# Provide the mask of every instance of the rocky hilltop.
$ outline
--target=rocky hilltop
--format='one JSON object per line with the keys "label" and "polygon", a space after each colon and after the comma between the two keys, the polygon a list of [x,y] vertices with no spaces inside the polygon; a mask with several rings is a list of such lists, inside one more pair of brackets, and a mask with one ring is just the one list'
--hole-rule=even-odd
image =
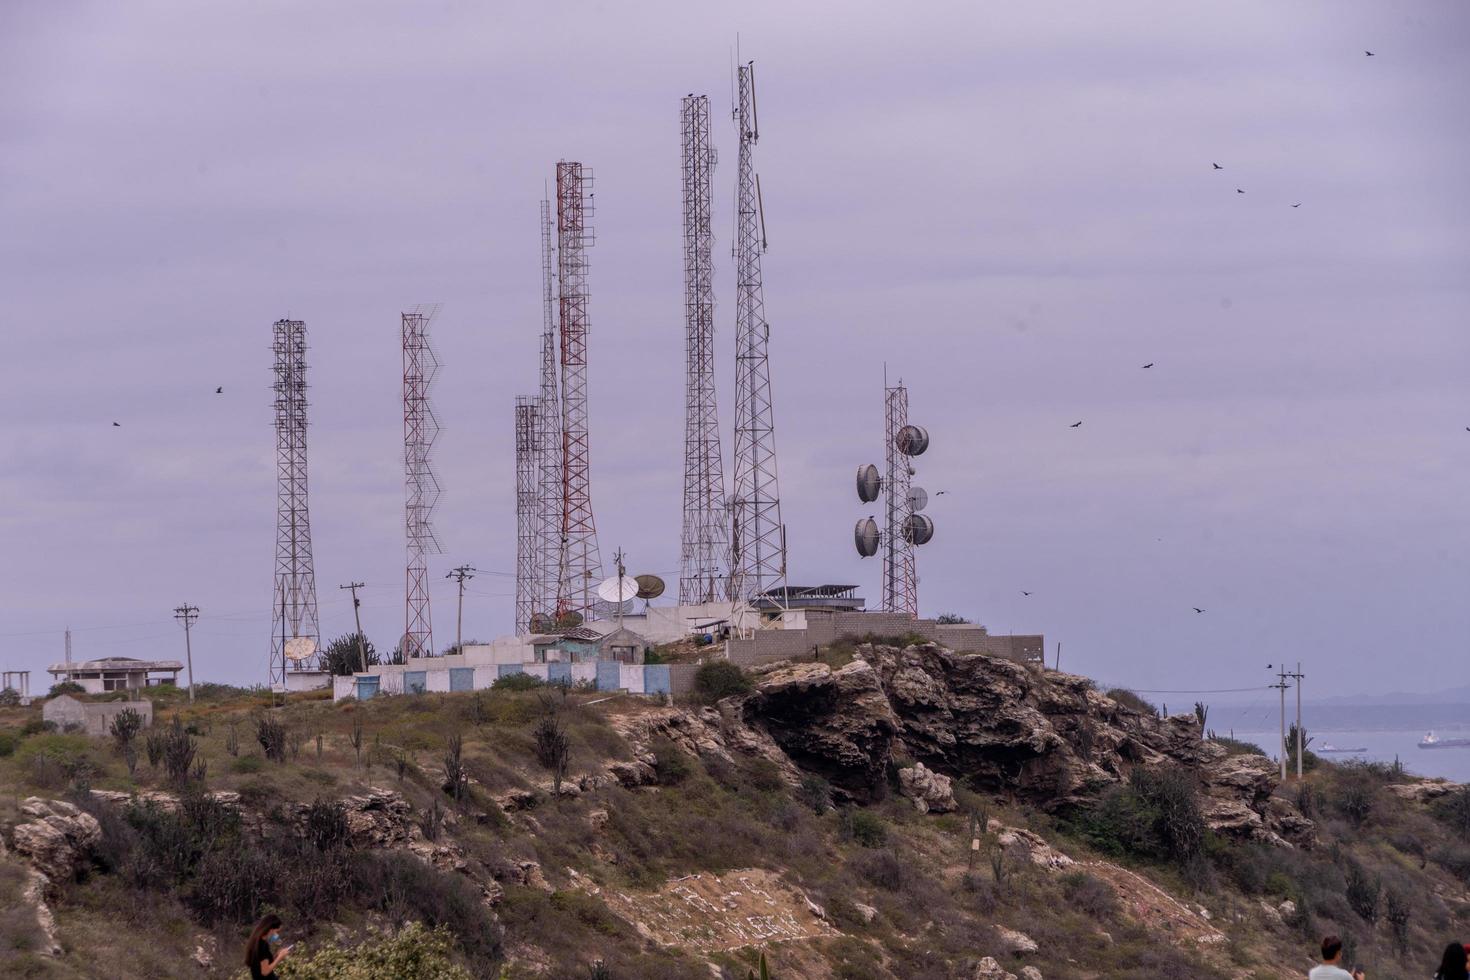
{"label": "rocky hilltop", "polygon": [[[0,947],[17,950],[22,975],[63,978],[103,975],[120,954],[150,977],[232,977],[241,933],[262,910],[282,911],[291,937],[322,948],[407,944],[424,977],[744,979],[764,953],[774,976],[843,980],[996,980],[1299,977],[1314,935],[1336,931],[1377,964],[1376,977],[1404,976],[1451,923],[1470,920],[1470,789],[1382,768],[1334,766],[1311,758],[1305,783],[1278,785],[1275,765],[1246,745],[1206,737],[1194,715],[1163,716],[1133,694],[1101,692],[1086,678],[931,645],[875,642],[821,651],[818,660],[774,663],[746,676],[721,663],[706,697],[676,704],[541,687],[268,708],[248,692],[195,705],[159,702],[168,740],[195,753],[189,772],[172,774],[108,741],[45,731],[28,715],[0,713],[0,736],[19,732],[0,759],[0,778],[18,788],[0,814]],[[286,977],[374,977],[372,972],[341,974],[302,958]],[[408,922],[439,928],[427,941]]]}

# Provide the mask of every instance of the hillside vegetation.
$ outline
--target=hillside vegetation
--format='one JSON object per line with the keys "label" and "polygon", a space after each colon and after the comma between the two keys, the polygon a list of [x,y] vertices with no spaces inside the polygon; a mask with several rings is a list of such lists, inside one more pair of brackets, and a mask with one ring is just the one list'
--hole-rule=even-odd
{"label": "hillside vegetation", "polygon": [[513,682],[493,691],[378,698],[362,704],[301,695],[277,709],[259,692],[213,687],[195,704],[170,689],[157,692],[155,727],[106,739],[44,730],[38,706],[0,708],[0,946],[13,976],[242,977],[242,940],[256,915],[278,911],[294,951],[284,977],[701,978],[745,978],[764,953],[772,978],[1301,977],[1319,934],[1338,931],[1375,978],[1423,978],[1444,941],[1470,921],[1470,792],[1381,767],[1315,763],[1302,785],[1277,786],[1270,767],[1243,746],[1205,739],[1194,716],[1168,718],[1094,690],[1085,679],[926,646],[876,642],[746,676],[723,665],[705,676],[705,697],[678,704]]}

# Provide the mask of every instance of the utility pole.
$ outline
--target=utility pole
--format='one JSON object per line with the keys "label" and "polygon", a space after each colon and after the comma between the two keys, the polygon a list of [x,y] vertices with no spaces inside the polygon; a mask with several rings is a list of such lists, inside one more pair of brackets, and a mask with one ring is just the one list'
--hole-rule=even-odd
{"label": "utility pole", "polygon": [[357,589],[365,587],[365,583],[353,582],[347,585],[338,586],[342,590],[350,590],[352,593],[357,639],[360,657],[361,671],[366,672],[368,667],[365,652],[365,643],[360,621],[360,601],[357,595]]}
{"label": "utility pole", "polygon": [[462,655],[463,651],[462,644],[462,618],[464,587],[467,580],[473,578],[476,569],[469,565],[462,565],[447,573],[446,578],[454,579],[458,585],[458,608],[456,638],[456,644],[455,648],[456,654]]}
{"label": "utility pole", "polygon": [[[1289,675],[1283,666],[1277,669],[1278,683],[1269,686],[1280,690],[1280,741],[1279,745],[1280,777],[1284,783],[1287,778],[1286,732],[1285,693],[1288,686],[1286,679]],[[1272,669],[1274,665],[1268,665],[1268,669]]]}
{"label": "utility pole", "polygon": [[1301,663],[1298,661],[1295,673],[1289,673],[1284,676],[1295,678],[1296,696],[1296,776],[1299,782],[1303,779],[1304,735],[1302,724],[1302,704],[1301,681],[1305,675],[1301,672]]}
{"label": "utility pole", "polygon": [[193,704],[195,697],[194,682],[192,670],[192,657],[190,631],[193,622],[197,620],[199,613],[199,608],[186,603],[174,610],[175,618],[181,622],[185,631],[186,641],[186,658],[189,682],[189,701]]}

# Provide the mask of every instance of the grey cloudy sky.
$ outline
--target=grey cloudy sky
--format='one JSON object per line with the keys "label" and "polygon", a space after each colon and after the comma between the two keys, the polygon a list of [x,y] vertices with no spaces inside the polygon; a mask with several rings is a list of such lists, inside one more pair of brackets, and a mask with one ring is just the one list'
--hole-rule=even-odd
{"label": "grey cloudy sky", "polygon": [[475,563],[465,632],[485,639],[510,629],[514,549],[511,399],[534,391],[540,318],[537,202],[558,158],[581,159],[597,173],[591,309],[593,497],[605,555],[621,543],[636,570],[677,577],[683,378],[677,100],[708,91],[717,112],[721,393],[727,452],[733,375],[730,240],[735,148],[728,112],[731,40],[757,61],[778,442],[793,582],[857,581],[875,602],[878,566],[852,553],[853,466],[881,456],[882,364],[910,384],[912,413],[934,436],[919,479],[934,492],[938,536],[920,555],[921,606],[1064,642],[1062,666],[1142,688],[1223,688],[1265,683],[1265,663],[1302,658],[1313,694],[1466,684],[1470,455],[1470,214],[1464,98],[1470,87],[1470,8],[1459,2],[837,4],[229,2],[7,2],[0,5],[0,663],[37,670],[61,657],[61,627],[73,626],[77,656],[182,654],[173,606],[200,605],[195,664],[205,679],[263,681],[268,643],[274,512],[269,325],[282,315],[306,320],[312,347],[311,505],[324,635],[352,627],[343,581],[366,580],[365,626],[384,649],[403,628],[399,310],[438,301],[440,534],[447,553],[433,563],[436,644],[452,641],[452,565]]}

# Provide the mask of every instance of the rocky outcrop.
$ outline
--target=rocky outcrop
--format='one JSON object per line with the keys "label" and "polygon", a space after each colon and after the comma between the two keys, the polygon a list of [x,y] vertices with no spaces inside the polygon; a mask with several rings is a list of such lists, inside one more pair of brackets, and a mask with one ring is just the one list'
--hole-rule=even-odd
{"label": "rocky outcrop", "polygon": [[883,796],[894,738],[900,726],[877,672],[867,661],[856,660],[836,670],[822,662],[784,664],[760,677],[755,691],[746,697],[742,706],[743,720],[768,734],[792,761],[803,769],[824,776],[840,794],[861,803]]}
{"label": "rocky outcrop", "polygon": [[1463,784],[1452,782],[1443,778],[1421,778],[1409,782],[1388,784],[1385,788],[1386,791],[1401,800],[1422,804],[1431,802],[1463,789]]}
{"label": "rocky outcrop", "polygon": [[952,780],[948,777],[930,770],[921,762],[912,766],[901,768],[898,772],[900,793],[911,800],[918,811],[922,813],[934,812],[940,813],[953,811],[957,806],[952,789]]}
{"label": "rocky outcrop", "polygon": [[53,887],[74,878],[89,866],[92,849],[101,839],[101,829],[97,820],[71,803],[29,796],[20,806],[21,815],[28,819],[16,826],[12,833],[13,848]]}
{"label": "rocky outcrop", "polygon": [[1122,704],[1097,691],[1087,678],[1049,671],[982,654],[958,654],[930,642],[901,648],[875,644],[859,645],[854,662],[835,670],[821,662],[782,663],[759,673],[754,692],[737,702],[747,728],[766,735],[801,768],[827,777],[839,797],[863,803],[881,795],[887,783],[896,746],[920,764],[897,772],[901,790],[925,810],[946,809],[936,780],[953,777],[1054,811],[1090,803],[1101,790],[1124,779],[1137,766],[1179,765],[1198,775],[1206,823],[1221,833],[1277,844],[1312,844],[1314,826],[1289,803],[1272,795],[1277,783],[1274,767],[1260,755],[1232,755],[1220,744],[1204,739],[1194,714],[1160,717]]}

